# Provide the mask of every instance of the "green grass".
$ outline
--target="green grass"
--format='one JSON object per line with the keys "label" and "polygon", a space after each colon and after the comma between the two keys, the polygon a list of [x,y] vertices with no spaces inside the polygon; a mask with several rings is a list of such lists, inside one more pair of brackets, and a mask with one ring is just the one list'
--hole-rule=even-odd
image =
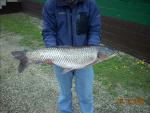
{"label": "green grass", "polygon": [[26,14],[19,13],[15,15],[12,14],[8,15],[0,16],[1,25],[1,29],[6,31],[9,32],[14,32],[22,36],[23,36],[23,37],[20,42],[21,45],[23,46],[27,46],[32,48],[36,48],[43,47],[44,45],[42,39],[41,30],[36,26],[38,25],[33,24],[31,20],[31,17]]}
{"label": "green grass", "polygon": [[[111,59],[102,63],[96,64],[94,67],[94,69],[96,77],[95,76],[96,80],[97,80],[102,83],[102,84],[105,88],[107,90],[115,97],[119,96],[120,92],[118,92],[118,89],[120,86],[124,93],[124,96],[131,97],[139,96],[143,96],[147,98],[149,98],[150,90],[150,66],[142,61],[132,57],[128,55],[122,55]],[[139,90],[143,92],[143,94],[139,94]],[[149,100],[147,102],[150,106],[150,100]],[[131,96],[131,92],[135,92],[132,94]]]}
{"label": "green grass", "polygon": [[[134,96],[132,97],[136,97],[140,96],[144,97],[147,104],[150,105],[150,95],[149,97],[150,91],[150,66],[142,61],[140,61],[137,59],[125,54],[125,55],[118,56],[116,57],[98,64],[94,65],[95,76],[95,80],[103,86],[112,96],[116,97],[120,95],[122,93],[119,91],[122,91],[124,96],[129,97]],[[25,14],[20,13],[18,14],[0,16],[1,24],[1,28],[5,31],[10,32],[14,32],[18,34],[22,37],[23,37],[19,43],[23,46],[27,46],[33,48],[45,47],[42,40],[41,31],[31,20],[31,17]],[[43,68],[45,68],[44,65]]]}

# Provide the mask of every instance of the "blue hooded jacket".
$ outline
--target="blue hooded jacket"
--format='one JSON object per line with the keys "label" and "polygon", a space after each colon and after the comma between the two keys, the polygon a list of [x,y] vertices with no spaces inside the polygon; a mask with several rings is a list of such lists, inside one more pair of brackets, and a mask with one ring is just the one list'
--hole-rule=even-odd
{"label": "blue hooded jacket", "polygon": [[95,0],[76,0],[74,4],[72,5],[71,6],[69,2],[66,2],[69,0],[47,0],[43,9],[43,14],[42,12],[43,18],[43,29],[42,33],[44,42],[46,47],[59,46],[65,45],[74,46],[81,46],[98,45],[100,44],[100,40],[101,34],[100,36],[101,27],[100,14],[95,2]]}

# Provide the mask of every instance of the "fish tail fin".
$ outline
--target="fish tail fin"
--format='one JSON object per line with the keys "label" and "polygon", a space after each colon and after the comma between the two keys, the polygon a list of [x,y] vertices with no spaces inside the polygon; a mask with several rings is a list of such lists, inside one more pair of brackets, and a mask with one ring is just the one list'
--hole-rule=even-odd
{"label": "fish tail fin", "polygon": [[11,53],[14,57],[15,58],[21,61],[20,62],[20,63],[18,67],[18,72],[21,73],[22,73],[27,66],[28,64],[28,59],[26,55],[26,52],[24,51],[12,51]]}

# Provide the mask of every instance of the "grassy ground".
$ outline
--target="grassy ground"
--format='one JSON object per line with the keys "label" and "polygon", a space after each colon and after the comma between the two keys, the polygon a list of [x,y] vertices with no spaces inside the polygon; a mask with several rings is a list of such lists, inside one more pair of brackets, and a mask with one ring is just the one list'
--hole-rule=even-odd
{"label": "grassy ground", "polygon": [[[41,22],[40,20],[21,13],[9,15],[0,16],[1,26],[1,36],[0,40],[1,52],[1,65],[0,72],[1,70],[0,79],[0,89],[1,87],[0,95],[1,107],[0,112],[7,110],[11,113],[17,113],[15,112],[22,113],[57,113],[56,104],[58,92],[57,82],[55,79],[54,74],[51,67],[46,65],[40,66],[36,65],[32,65],[24,72],[23,76],[18,77],[16,70],[18,62],[14,61],[9,53],[13,50],[28,49],[33,49],[41,47],[45,47],[42,41],[41,30]],[[101,63],[94,65],[95,77],[94,88],[95,106],[95,113],[149,113],[150,107],[150,66],[142,61],[135,58],[127,54],[121,53],[121,55]],[[125,98],[129,99],[140,98],[138,97],[144,98],[145,103],[142,105],[116,104],[117,98]],[[77,113],[79,113],[79,108],[77,100],[75,93],[73,93],[74,106]]]}
{"label": "grassy ground", "polygon": [[126,54],[123,55],[119,56],[118,56],[112,59],[96,65],[94,66],[95,68],[96,80],[97,80],[103,83],[102,84],[114,97],[121,96],[133,98],[134,97],[143,97],[147,100],[146,103],[150,105],[150,96],[149,98],[150,90],[150,67],[141,60],[136,59],[133,57]]}
{"label": "grassy ground", "polygon": [[5,31],[10,32],[14,32],[18,34],[23,36],[23,37],[20,42],[21,45],[23,46],[27,46],[33,48],[39,48],[40,45],[40,47],[44,47],[44,46],[41,36],[41,31],[38,27],[40,27],[40,23],[38,26],[37,28],[36,19],[35,19],[33,23],[32,20],[30,16],[26,15],[20,13],[19,15],[14,15],[16,16],[9,14],[11,15],[2,16],[0,17],[1,21],[1,28]]}

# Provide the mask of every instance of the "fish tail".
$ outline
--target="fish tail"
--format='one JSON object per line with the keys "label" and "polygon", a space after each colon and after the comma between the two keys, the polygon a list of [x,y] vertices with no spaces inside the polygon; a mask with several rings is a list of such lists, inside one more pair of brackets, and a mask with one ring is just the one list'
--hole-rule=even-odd
{"label": "fish tail", "polygon": [[12,51],[11,53],[14,57],[15,58],[21,61],[20,62],[20,63],[18,67],[18,72],[21,73],[22,73],[27,66],[28,64],[28,59],[26,55],[26,52],[24,51]]}

